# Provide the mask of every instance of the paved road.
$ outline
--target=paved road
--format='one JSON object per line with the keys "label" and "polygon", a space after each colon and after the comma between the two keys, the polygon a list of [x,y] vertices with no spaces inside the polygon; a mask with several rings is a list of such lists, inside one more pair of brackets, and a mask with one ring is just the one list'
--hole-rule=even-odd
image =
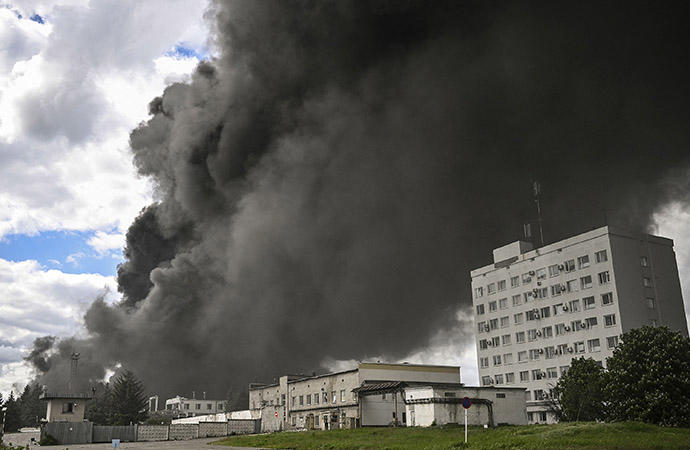
{"label": "paved road", "polygon": [[[247,449],[240,447],[210,446],[207,444],[221,438],[206,438],[183,441],[136,442],[124,442],[120,444],[120,449],[163,450],[220,450]],[[61,450],[67,448],[71,450],[99,449],[103,450],[108,449],[112,449],[112,444],[108,443],[95,443],[93,444],[81,444],[77,445],[73,444],[45,447],[50,449]],[[7,444],[11,443],[14,445],[27,445],[32,437],[37,438],[39,433],[7,433],[3,440]]]}

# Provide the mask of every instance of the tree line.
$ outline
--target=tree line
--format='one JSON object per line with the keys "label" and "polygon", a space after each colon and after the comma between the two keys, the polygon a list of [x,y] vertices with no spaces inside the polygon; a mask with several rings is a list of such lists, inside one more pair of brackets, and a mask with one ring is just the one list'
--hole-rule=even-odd
{"label": "tree line", "polygon": [[665,426],[690,427],[690,339],[665,327],[644,326],[621,335],[621,342],[606,361],[606,369],[597,360],[583,358],[573,359],[568,372],[561,377],[553,390],[551,409],[561,421],[639,421]]}
{"label": "tree line", "polygon": [[[98,383],[93,389],[93,398],[86,403],[85,419],[99,425],[125,425],[144,422],[148,417],[148,403],[144,386],[131,371],[124,371],[111,383]],[[39,398],[44,389],[35,382],[26,386],[17,399],[12,391],[4,402],[0,393],[0,405],[7,408],[5,416],[5,432],[15,432],[24,427],[39,427],[41,419],[46,419],[47,404]]]}

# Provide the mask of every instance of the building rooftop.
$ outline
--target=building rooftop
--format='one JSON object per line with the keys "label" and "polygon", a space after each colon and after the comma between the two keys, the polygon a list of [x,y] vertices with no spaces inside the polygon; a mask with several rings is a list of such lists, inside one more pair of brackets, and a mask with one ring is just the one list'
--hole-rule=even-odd
{"label": "building rooftop", "polygon": [[88,400],[93,398],[93,394],[75,393],[55,393],[45,392],[40,394],[39,399],[43,400],[60,399],[77,399]]}

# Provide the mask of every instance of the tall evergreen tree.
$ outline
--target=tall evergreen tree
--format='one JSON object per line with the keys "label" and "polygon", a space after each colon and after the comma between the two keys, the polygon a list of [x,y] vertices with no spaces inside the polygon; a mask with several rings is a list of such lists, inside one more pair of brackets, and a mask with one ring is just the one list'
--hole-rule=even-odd
{"label": "tall evergreen tree", "polygon": [[144,386],[131,371],[126,370],[114,380],[112,391],[112,400],[114,416],[114,424],[121,425],[144,422],[148,415],[147,410],[148,402],[144,392]]}
{"label": "tall evergreen tree", "polygon": [[94,398],[87,403],[85,417],[90,421],[98,425],[112,425],[114,420],[112,391],[108,382],[104,384],[99,384],[95,389]]}
{"label": "tall evergreen tree", "polygon": [[45,418],[46,404],[40,400],[41,388],[37,383],[33,383],[26,386],[18,401],[20,412],[22,426],[29,427],[35,427],[39,426],[41,418]]}
{"label": "tall evergreen tree", "polygon": [[5,432],[16,432],[22,426],[21,419],[21,414],[18,402],[15,398],[13,392],[10,392],[10,395],[7,400],[3,406],[7,408],[5,412],[5,423],[4,428]]}

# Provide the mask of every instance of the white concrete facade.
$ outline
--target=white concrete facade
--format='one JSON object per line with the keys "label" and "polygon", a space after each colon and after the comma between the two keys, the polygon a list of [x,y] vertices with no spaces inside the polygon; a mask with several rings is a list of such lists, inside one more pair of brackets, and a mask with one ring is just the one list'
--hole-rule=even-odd
{"label": "white concrete facade", "polygon": [[189,398],[183,397],[178,395],[178,396],[166,400],[165,405],[166,411],[171,411],[179,417],[194,417],[200,415],[216,414],[218,413],[225,412],[225,400],[201,399]]}
{"label": "white concrete facade", "polygon": [[407,426],[420,426],[443,425],[451,423],[464,424],[464,408],[460,402],[462,398],[467,397],[474,400],[473,404],[468,410],[468,425],[527,425],[527,418],[525,394],[524,388],[497,387],[435,386],[411,386],[405,388],[405,395]]}
{"label": "white concrete facade", "polygon": [[494,263],[471,271],[473,301],[476,327],[476,340],[480,383],[484,386],[521,386],[527,388],[527,415],[530,423],[553,422],[554,418],[547,412],[549,392],[568,368],[573,357],[590,357],[604,365],[618,343],[622,332],[645,325],[664,325],[687,336],[688,332],[672,240],[656,236],[631,234],[611,227],[603,227],[536,249],[526,242],[516,242],[494,250]]}
{"label": "white concrete facade", "polygon": [[[273,417],[277,411],[283,422],[276,427],[281,430],[312,428],[320,429],[349,428],[359,425],[368,426],[387,426],[393,421],[396,401],[392,393],[378,399],[366,398],[360,405],[358,396],[352,391],[364,384],[389,381],[406,381],[460,383],[460,368],[455,366],[373,363],[361,362],[356,368],[346,371],[322,375],[296,377],[292,376],[282,376],[278,383],[253,387],[249,388],[249,408],[256,415],[262,418],[264,409],[268,409]],[[405,410],[402,397],[398,395],[398,421]]]}

